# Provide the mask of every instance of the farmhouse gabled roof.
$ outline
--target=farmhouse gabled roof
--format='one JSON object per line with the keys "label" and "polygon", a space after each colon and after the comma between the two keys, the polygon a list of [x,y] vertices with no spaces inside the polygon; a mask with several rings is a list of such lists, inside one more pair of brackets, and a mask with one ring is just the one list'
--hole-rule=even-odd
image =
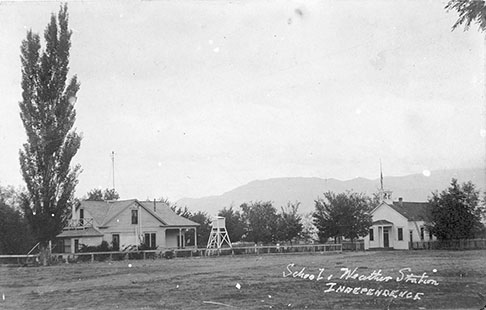
{"label": "farmhouse gabled roof", "polygon": [[109,226],[109,222],[113,220],[118,215],[130,206],[135,205],[143,207],[146,211],[160,221],[162,226],[183,226],[185,227],[192,226],[190,227],[199,226],[199,224],[178,215],[166,204],[162,202],[156,202],[156,210],[154,213],[154,202],[146,201],[141,202],[135,199],[129,199],[131,200],[113,201],[81,201],[77,208],[83,208],[92,216],[98,227],[102,227]]}
{"label": "farmhouse gabled roof", "polygon": [[405,217],[410,221],[422,221],[426,219],[426,214],[429,204],[425,202],[410,202],[400,201],[396,201],[391,204],[387,204],[391,207]]}
{"label": "farmhouse gabled roof", "polygon": [[81,201],[77,208],[82,208],[89,212],[98,226],[104,226],[114,217],[126,208],[136,202],[136,199],[130,199],[132,200],[112,201]]}
{"label": "farmhouse gabled roof", "polygon": [[164,202],[144,201],[140,201],[140,204],[145,207],[145,209],[154,215],[158,217],[164,222],[166,226],[189,226],[193,227],[196,226],[200,226],[200,224],[178,215]]}

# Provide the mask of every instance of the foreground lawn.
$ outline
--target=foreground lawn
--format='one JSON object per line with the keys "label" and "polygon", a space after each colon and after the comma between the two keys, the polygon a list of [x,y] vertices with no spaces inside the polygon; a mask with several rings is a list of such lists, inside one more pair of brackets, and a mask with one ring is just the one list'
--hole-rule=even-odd
{"label": "foreground lawn", "polygon": [[365,252],[334,254],[290,254],[274,255],[148,260],[138,260],[74,264],[45,267],[0,267],[0,309],[327,309],[479,309],[486,305],[486,251],[390,251],[386,252]]}

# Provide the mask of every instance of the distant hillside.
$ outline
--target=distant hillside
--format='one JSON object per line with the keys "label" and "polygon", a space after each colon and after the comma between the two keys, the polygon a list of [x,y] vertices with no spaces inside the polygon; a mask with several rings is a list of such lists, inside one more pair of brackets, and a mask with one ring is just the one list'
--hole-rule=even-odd
{"label": "distant hillside", "polygon": [[[366,194],[371,196],[380,186],[380,179],[371,180],[360,178],[344,181],[329,179],[298,177],[291,178],[278,178],[254,181],[218,196],[211,196],[199,198],[183,198],[177,202],[177,206],[186,206],[193,211],[204,211],[214,216],[222,208],[231,206],[238,207],[244,202],[255,201],[272,201],[277,208],[285,205],[289,202],[300,201],[301,205],[300,210],[302,214],[312,211],[314,207],[314,200],[327,191],[332,191],[337,193],[349,190]],[[395,177],[384,177],[385,188],[393,191],[393,198],[403,197],[404,201],[426,201],[433,191],[441,191],[448,187],[452,178],[456,178],[461,182],[472,181],[482,192],[486,187],[486,170],[479,169],[464,169],[432,171],[429,177],[419,174]]]}

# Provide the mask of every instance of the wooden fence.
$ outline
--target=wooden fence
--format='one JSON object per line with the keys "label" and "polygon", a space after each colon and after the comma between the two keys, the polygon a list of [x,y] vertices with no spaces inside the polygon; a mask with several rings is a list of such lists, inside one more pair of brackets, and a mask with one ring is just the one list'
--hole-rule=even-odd
{"label": "wooden fence", "polygon": [[38,260],[38,254],[28,254],[26,255],[0,255],[0,264],[5,265],[14,265],[19,266],[37,264]]}
{"label": "wooden fence", "polygon": [[342,250],[345,251],[365,251],[364,242],[364,240],[357,240],[353,242],[349,241],[342,241]]}
{"label": "wooden fence", "polygon": [[410,248],[414,250],[467,250],[478,249],[486,249],[486,239],[462,239],[458,240],[441,240],[429,241],[411,242]]}
{"label": "wooden fence", "polygon": [[79,253],[74,253],[58,254],[54,255],[54,260],[72,262],[88,262],[114,260],[149,259],[190,257],[197,257],[218,256],[229,255],[233,256],[240,255],[253,255],[295,253],[338,253],[342,252],[342,244],[311,244],[313,245],[270,246],[236,247],[230,248],[212,249],[198,248],[151,250],[123,252],[101,252]]}
{"label": "wooden fence", "polygon": [[[66,262],[71,263],[80,262],[111,261],[120,260],[145,259],[175,258],[186,257],[200,257],[232,255],[230,256],[243,255],[285,254],[302,253],[318,253],[322,254],[331,253],[338,253],[342,252],[342,244],[312,244],[310,245],[303,245],[281,246],[274,245],[270,246],[254,246],[213,249],[197,248],[175,249],[150,250],[140,251],[116,252],[115,251],[103,252],[74,253],[54,254],[51,255],[53,263],[57,263]],[[0,264],[26,265],[37,261],[38,255],[0,255]]]}

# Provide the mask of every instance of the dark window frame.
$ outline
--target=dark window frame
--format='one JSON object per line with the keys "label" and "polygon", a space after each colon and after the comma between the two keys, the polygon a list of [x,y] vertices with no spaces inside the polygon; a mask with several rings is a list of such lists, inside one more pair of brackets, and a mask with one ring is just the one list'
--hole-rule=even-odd
{"label": "dark window frame", "polygon": [[131,224],[138,224],[138,210],[134,209],[132,209],[131,212]]}
{"label": "dark window frame", "polygon": [[145,246],[149,247],[150,248],[155,248],[156,246],[156,233],[144,233],[144,242]]}
{"label": "dark window frame", "polygon": [[369,230],[369,235],[370,235],[369,239],[370,241],[374,241],[374,230],[375,229],[371,228]]}
{"label": "dark window frame", "polygon": [[119,234],[115,233],[117,234],[112,234],[112,247],[114,251],[119,251],[120,249],[120,234]]}
{"label": "dark window frame", "polygon": [[400,227],[398,228],[397,229],[397,235],[398,241],[403,241],[403,229],[404,228]]}

